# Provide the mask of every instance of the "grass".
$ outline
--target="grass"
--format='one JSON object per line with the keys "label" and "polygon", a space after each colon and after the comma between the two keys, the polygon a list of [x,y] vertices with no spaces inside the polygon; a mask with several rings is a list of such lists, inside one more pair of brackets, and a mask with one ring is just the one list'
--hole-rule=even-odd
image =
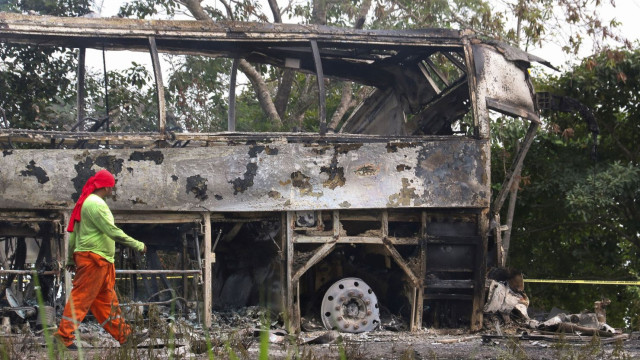
{"label": "grass", "polygon": [[[32,358],[65,359],[98,359],[119,360],[142,359],[186,359],[206,357],[211,360],[217,358],[235,360],[255,358],[255,354],[250,351],[256,348],[254,335],[251,331],[217,332],[212,334],[211,329],[204,328],[200,330],[181,320],[176,315],[175,306],[171,306],[169,319],[162,315],[158,306],[150,306],[145,319],[139,313],[130,323],[133,331],[144,328],[148,330],[152,344],[155,340],[166,346],[162,348],[139,348],[132,345],[120,347],[115,347],[96,352],[86,349],[71,353],[64,347],[57,346],[49,329],[52,324],[48,324],[38,277],[34,274],[33,278],[39,309],[40,322],[43,326],[43,332],[46,348],[42,350],[32,337],[30,342],[16,337],[0,337],[0,360]],[[290,360],[315,360],[329,357],[344,360],[362,360],[371,358],[371,354],[367,353],[365,344],[339,337],[336,343],[327,347],[314,348],[309,346],[300,346],[296,337],[290,337],[282,345],[272,345],[269,340],[270,316],[267,311],[260,319],[260,333],[257,345],[257,357],[261,360],[271,359],[274,346],[278,350],[286,350],[285,359]],[[563,360],[592,360],[605,358],[609,359],[626,360],[631,358],[624,350],[622,341],[615,344],[612,350],[607,351],[602,345],[598,337],[592,337],[588,344],[580,345],[570,344],[562,339],[552,347],[553,358]],[[511,339],[502,347],[496,349],[494,358],[506,360],[526,360],[534,358],[528,355],[520,341]],[[393,344],[384,358],[388,359],[411,360],[419,358],[419,354],[411,346],[398,348]],[[177,341],[183,341],[190,346],[190,353],[184,350]],[[441,355],[432,350],[426,357],[436,359]]]}
{"label": "grass", "polygon": [[54,345],[52,336],[49,331],[49,325],[47,322],[47,317],[45,313],[45,306],[43,298],[38,275],[34,272],[33,278],[34,282],[34,287],[36,294],[38,305],[38,312],[43,329],[44,336],[46,344],[46,347],[49,359],[54,359]]}
{"label": "grass", "polygon": [[[248,359],[271,359],[273,350],[286,349],[286,355],[279,355],[278,358],[297,360],[313,360],[329,358],[344,360],[361,360],[373,358],[366,350],[366,344],[340,338],[336,344],[321,347],[299,346],[293,337],[289,343],[281,345],[270,344],[266,326],[263,323],[258,344],[251,333],[234,332],[227,335],[217,334],[211,336],[209,332],[200,331],[199,335],[182,339],[191,345],[191,352],[179,352],[180,347],[177,343],[180,333],[187,333],[194,329],[183,329],[179,323],[168,322],[163,318],[158,324],[153,320],[143,320],[144,324],[153,322],[154,332],[151,338],[165,343],[165,347],[160,349],[127,347],[115,347],[98,352],[85,350],[85,357],[79,357],[79,354],[58,349],[52,344],[47,343],[47,349],[41,350],[41,355],[28,354],[28,358],[71,359],[77,358],[118,360],[141,359],[188,359],[197,358],[241,360]],[[631,358],[624,350],[622,342],[604,349],[598,339],[594,338],[590,343],[577,345],[561,341],[553,345],[547,352],[548,356],[555,359],[571,360],[612,359],[626,360]],[[493,358],[505,360],[519,360],[534,359],[535,355],[527,354],[523,343],[513,340],[495,348]],[[38,345],[20,342],[10,343],[14,338],[0,338],[0,360],[9,359],[24,359],[26,354],[23,349]],[[390,346],[388,354],[384,355],[384,359],[411,360],[421,358],[411,345],[407,346]],[[439,359],[445,354],[442,349],[425,353],[422,358]],[[169,330],[175,325],[175,331]]]}

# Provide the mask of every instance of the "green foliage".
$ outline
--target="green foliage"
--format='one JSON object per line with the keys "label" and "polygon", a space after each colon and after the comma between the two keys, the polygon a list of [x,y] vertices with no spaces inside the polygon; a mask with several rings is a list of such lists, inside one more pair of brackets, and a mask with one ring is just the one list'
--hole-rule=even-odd
{"label": "green foliage", "polygon": [[138,18],[146,18],[154,15],[158,15],[162,10],[168,16],[173,17],[178,6],[177,2],[173,0],[165,0],[161,1],[153,0],[137,0],[133,1],[129,1],[122,5],[118,13],[118,17],[129,17],[134,16]]}
{"label": "green foliage", "polygon": [[231,66],[231,60],[225,59],[208,58],[199,56],[186,56],[179,59],[172,58],[172,72],[167,84],[166,96],[169,113],[173,115],[172,123],[190,132],[212,132],[226,130],[227,115],[228,109],[227,101],[229,85],[228,73]]}
{"label": "green foliage", "polygon": [[49,106],[55,99],[64,102],[68,102],[74,97],[73,84],[69,77],[70,70],[74,68],[75,60],[75,54],[61,48],[24,46],[19,45],[0,46],[0,91],[3,95],[0,99],[0,106],[4,111],[11,127],[27,127],[43,129],[56,129],[55,114]]}
{"label": "green foliage", "polygon": [[[573,97],[592,109],[600,127],[597,163],[593,162],[590,155],[592,143],[586,124],[577,114],[547,113],[545,125],[538,135],[525,161],[525,167],[514,222],[510,253],[512,266],[522,269],[528,277],[537,278],[633,280],[639,279],[638,266],[640,216],[637,206],[640,195],[640,169],[638,165],[640,150],[640,129],[637,125],[640,108],[640,79],[639,75],[640,51],[618,51],[606,50],[587,59],[570,71],[558,77],[551,77],[538,84],[537,88]],[[555,306],[574,312],[593,309],[593,302],[603,297],[611,298],[607,320],[611,326],[631,326],[637,329],[640,306],[637,289],[632,287],[580,285],[553,285],[531,284],[529,290],[534,308],[549,309]],[[514,153],[506,141],[494,146],[494,181],[501,181],[501,170],[496,163],[503,149],[509,154]]]}
{"label": "green foliage", "polygon": [[17,12],[22,11],[22,12],[29,11],[35,12],[43,15],[66,16],[79,16],[90,12],[89,7],[91,1],[87,0],[9,0],[5,2],[9,10],[13,10]]}
{"label": "green foliage", "polygon": [[640,167],[632,164],[625,166],[617,161],[605,169],[599,169],[595,175],[591,175],[584,181],[577,183],[573,189],[567,194],[567,200],[574,208],[575,214],[587,220],[599,219],[603,221],[612,221],[612,225],[624,227],[631,226],[636,228],[622,231],[633,233],[637,233],[640,225],[639,219],[626,225],[625,216],[637,213],[636,205],[640,200]]}
{"label": "green foliage", "polygon": [[[17,45],[2,45],[0,51],[0,106],[3,110],[9,125],[13,127],[27,127],[40,129],[59,130],[60,124],[57,113],[51,104],[69,103],[75,95],[72,78],[75,71],[76,57],[75,53],[67,49],[55,47],[44,47]],[[30,0],[22,1],[12,0],[0,3],[0,11],[24,12],[33,11],[43,14],[62,16],[78,16],[88,12],[88,0],[66,0],[62,1],[42,0]]]}

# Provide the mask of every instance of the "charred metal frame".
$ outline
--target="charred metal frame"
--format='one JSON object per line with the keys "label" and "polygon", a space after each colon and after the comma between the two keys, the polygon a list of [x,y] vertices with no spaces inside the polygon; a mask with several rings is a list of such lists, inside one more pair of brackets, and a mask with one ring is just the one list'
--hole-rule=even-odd
{"label": "charred metal frame", "polygon": [[[242,23],[202,23],[191,21],[158,21],[38,17],[0,13],[0,42],[75,47],[80,49],[78,76],[78,122],[72,131],[49,131],[25,129],[0,129],[0,142],[52,144],[109,144],[111,148],[84,150],[61,149],[35,150],[5,149],[0,159],[1,221],[9,221],[17,211],[44,211],[68,218],[74,196],[70,183],[78,184],[95,168],[109,168],[119,180],[118,200],[111,205],[118,223],[202,223],[203,241],[202,260],[204,325],[211,326],[212,290],[212,224],[219,215],[226,221],[244,221],[234,215],[258,211],[280,214],[281,228],[282,299],[291,330],[300,330],[300,279],[342,244],[381,248],[403,273],[411,290],[407,296],[411,304],[410,330],[422,327],[424,301],[465,301],[470,303],[470,328],[481,329],[488,242],[491,230],[500,249],[499,211],[537,129],[538,111],[527,68],[532,61],[545,62],[504,44],[480,41],[469,31],[436,30],[400,31],[350,30],[298,25]],[[74,131],[84,120],[84,54],[87,47],[151,52],[158,102],[158,131],[151,133],[121,133]],[[317,75],[320,133],[235,133],[235,77],[239,59],[283,67],[293,58],[299,70]],[[233,58],[229,95],[228,133],[167,133],[163,82],[158,52],[163,52]],[[428,132],[391,133],[366,130],[353,134],[327,132],[324,77],[352,80],[379,89],[378,99],[392,110],[378,114],[376,102],[353,112],[366,122],[379,123],[413,114],[436,113],[419,124]],[[489,108],[533,121],[523,146],[495,202],[491,206],[490,179]],[[440,130],[458,119],[459,114],[447,112],[448,103],[465,100],[467,87],[473,125],[473,136],[441,135]],[[343,220],[376,222],[380,227],[376,235],[346,235],[341,227]],[[428,56],[438,51],[465,75],[452,84]],[[388,232],[392,221],[419,224],[415,236],[399,237]],[[295,223],[296,211],[317,211],[318,228],[298,228]],[[449,251],[461,253],[455,265],[430,265],[429,258]],[[300,258],[296,248],[309,245],[317,246],[300,266],[293,265]],[[413,256],[405,256],[398,249],[409,246],[417,249]],[[163,148],[170,142],[190,143],[190,147]],[[323,215],[332,220],[332,229],[321,228]],[[411,69],[405,63],[417,59],[426,61]],[[424,75],[425,84],[415,84],[416,73]],[[353,215],[358,209],[368,209],[368,216]],[[230,169],[222,175],[217,169]],[[194,273],[183,269],[175,273]],[[504,258],[498,251],[497,262]],[[491,228],[490,219],[498,225]]]}

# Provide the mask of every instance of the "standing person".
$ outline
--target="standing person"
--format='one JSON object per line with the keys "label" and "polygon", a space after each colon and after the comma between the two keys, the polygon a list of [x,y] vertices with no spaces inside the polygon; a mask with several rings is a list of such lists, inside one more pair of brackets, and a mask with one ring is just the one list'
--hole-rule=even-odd
{"label": "standing person", "polygon": [[115,184],[114,176],[108,170],[100,170],[87,181],[73,210],[67,231],[70,232],[67,270],[76,272],[73,281],[73,287],[65,307],[62,318],[55,337],[69,349],[76,350],[73,334],[90,309],[96,319],[121,345],[132,339],[131,329],[120,316],[120,310],[115,288],[115,268],[114,263],[115,241],[146,253],[146,245],[134,239],[115,226],[113,216],[104,199],[112,195]]}

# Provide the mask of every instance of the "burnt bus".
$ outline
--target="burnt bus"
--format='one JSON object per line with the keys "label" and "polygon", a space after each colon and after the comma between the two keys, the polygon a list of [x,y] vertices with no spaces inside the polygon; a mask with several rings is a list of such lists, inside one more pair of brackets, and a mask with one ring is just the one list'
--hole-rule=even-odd
{"label": "burnt bus", "polygon": [[[102,168],[117,176],[117,196],[108,202],[120,227],[149,246],[144,260],[126,249],[119,250],[117,264],[121,288],[132,300],[178,296],[201,306],[203,324],[210,326],[212,308],[268,303],[283,312],[290,330],[300,330],[302,317],[320,317],[327,327],[358,333],[376,328],[384,314],[401,314],[412,331],[423,326],[482,327],[486,268],[503,261],[499,212],[507,192],[492,195],[490,173],[490,111],[529,121],[531,127],[509,174],[517,172],[539,122],[539,111],[528,70],[532,62],[545,61],[500,42],[481,40],[469,31],[434,29],[394,31],[341,29],[314,25],[114,19],[64,18],[0,13],[0,46],[20,44],[78,49],[77,122],[53,131],[34,128],[13,128],[5,112],[0,135],[3,151],[0,163],[0,243],[8,250],[1,274],[6,289],[9,278],[27,275],[32,269],[49,271],[52,285],[59,279],[69,287],[69,275],[62,270],[68,238],[64,228],[85,181]],[[85,117],[85,49],[148,51],[153,67],[157,105],[155,132],[111,132],[108,117],[91,121]],[[317,86],[318,132],[236,132],[236,70],[241,61],[301,72]],[[227,131],[210,133],[177,131],[168,127],[160,56],[165,53],[231,58]],[[359,105],[342,120],[327,122],[326,78],[354,84],[366,93]],[[38,243],[36,260],[29,260],[23,244],[33,238]],[[509,189],[514,176],[507,176],[503,189]]]}

